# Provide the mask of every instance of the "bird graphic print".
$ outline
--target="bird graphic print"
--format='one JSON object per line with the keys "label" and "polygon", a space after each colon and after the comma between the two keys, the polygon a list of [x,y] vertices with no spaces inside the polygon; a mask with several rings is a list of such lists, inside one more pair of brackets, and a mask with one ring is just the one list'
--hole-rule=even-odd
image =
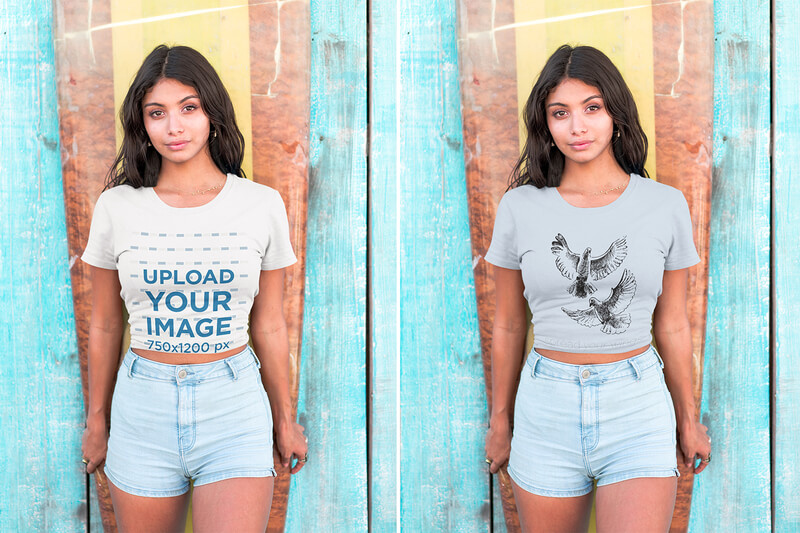
{"label": "bird graphic print", "polygon": [[595,281],[605,278],[616,270],[627,256],[627,244],[625,236],[614,241],[603,255],[596,257],[591,256],[592,249],[588,246],[580,255],[571,251],[563,235],[558,233],[551,245],[551,250],[554,255],[557,268],[564,277],[574,281],[568,288],[569,293],[580,298],[584,298],[596,291],[596,287],[588,281],[590,277]]}
{"label": "bird graphic print", "polygon": [[570,310],[562,307],[562,311],[581,325],[587,327],[601,326],[601,330],[607,334],[618,334],[623,332],[629,327],[631,319],[630,314],[623,312],[627,309],[634,297],[636,290],[636,282],[634,276],[625,268],[618,284],[612,290],[610,295],[607,299],[600,301],[594,297],[588,298],[589,309]]}

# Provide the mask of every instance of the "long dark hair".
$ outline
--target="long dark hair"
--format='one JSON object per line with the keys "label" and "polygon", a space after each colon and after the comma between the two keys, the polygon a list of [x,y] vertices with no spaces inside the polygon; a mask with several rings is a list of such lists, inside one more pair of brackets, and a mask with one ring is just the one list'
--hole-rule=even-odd
{"label": "long dark hair", "polygon": [[550,56],[542,70],[528,98],[523,111],[523,117],[527,131],[527,138],[521,154],[510,176],[509,188],[530,184],[538,187],[557,187],[560,183],[564,167],[564,156],[559,149],[551,144],[552,138],[549,131],[545,109],[545,99],[566,78],[576,79],[599,90],[615,128],[614,139],[612,143],[615,159],[625,172],[649,177],[644,167],[647,156],[648,141],[639,121],[638,112],[632,94],[619,71],[607,56],[597,49],[589,46],[576,46],[562,45]]}
{"label": "long dark hair", "polygon": [[158,45],[145,59],[138,71],[127,93],[119,113],[124,135],[121,147],[106,177],[106,189],[125,183],[135,188],[156,186],[161,164],[161,155],[151,146],[144,126],[142,102],[147,92],[161,79],[172,79],[196,89],[203,111],[210,120],[210,130],[217,135],[209,137],[209,147],[212,160],[221,171],[244,177],[242,166],[244,155],[244,138],[236,123],[234,109],[229,95],[217,73],[205,57],[191,47]]}

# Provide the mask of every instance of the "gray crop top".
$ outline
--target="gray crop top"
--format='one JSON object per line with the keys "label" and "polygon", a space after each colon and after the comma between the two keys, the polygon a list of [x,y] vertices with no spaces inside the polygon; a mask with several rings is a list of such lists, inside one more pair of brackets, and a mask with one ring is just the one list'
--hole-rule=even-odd
{"label": "gray crop top", "polygon": [[700,260],[694,245],[689,210],[683,194],[674,188],[634,174],[624,192],[611,204],[595,208],[578,208],[566,202],[555,188],[538,188],[528,185],[509,190],[503,197],[498,207],[491,244],[485,258],[492,264],[504,268],[521,270],[525,297],[531,310],[534,327],[534,348],[540,348],[581,353],[621,353],[650,343],[653,310],[661,290],[664,270],[677,270],[697,264]]}

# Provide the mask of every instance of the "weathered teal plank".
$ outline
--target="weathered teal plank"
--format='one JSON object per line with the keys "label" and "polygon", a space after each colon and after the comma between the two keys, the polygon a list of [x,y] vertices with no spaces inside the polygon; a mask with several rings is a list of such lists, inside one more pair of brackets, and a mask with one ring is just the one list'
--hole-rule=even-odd
{"label": "weathered teal plank", "polygon": [[776,533],[800,532],[800,441],[800,377],[797,372],[800,361],[800,330],[798,326],[797,312],[800,299],[800,269],[797,261],[800,256],[800,212],[797,208],[800,201],[800,173],[797,168],[797,148],[800,143],[800,126],[796,117],[797,99],[797,88],[800,82],[800,6],[797,2],[776,2],[774,15],[775,71],[773,90],[774,121],[773,188],[773,209],[772,218],[774,241],[773,254],[774,276],[774,409],[773,413],[774,529]]}
{"label": "weathered teal plank", "polygon": [[311,0],[311,62],[310,169],[306,248],[306,272],[298,418],[305,427],[309,442],[309,461],[306,467],[291,480],[286,531],[361,531],[367,529],[368,515],[367,503],[366,334],[366,133],[366,25],[367,9],[365,0]]}
{"label": "weathered teal plank", "polygon": [[86,482],[80,459],[80,439],[83,413],[69,275],[58,133],[51,1],[0,1],[0,191],[0,347],[0,492],[0,531],[84,531],[86,518]]}
{"label": "weathered teal plank", "polygon": [[369,203],[370,289],[370,398],[369,461],[371,505],[369,510],[371,530],[377,532],[396,531],[400,518],[400,422],[399,376],[400,354],[399,342],[402,328],[399,312],[400,265],[398,236],[403,230],[402,221],[398,216],[398,191],[404,181],[397,168],[397,112],[403,108],[397,101],[397,13],[395,2],[373,0],[370,5],[370,155]]}
{"label": "weathered teal plank", "polygon": [[483,461],[483,439],[487,422],[486,406],[471,255],[463,145],[456,40],[456,5],[454,0],[396,0],[398,70],[396,75],[397,127],[397,180],[400,268],[401,434],[401,524],[405,531],[488,531],[490,527],[489,482]]}
{"label": "weathered teal plank", "polygon": [[690,522],[690,532],[746,531],[750,532],[771,531],[770,483],[769,329],[770,271],[770,2],[766,0],[717,0],[715,4],[714,157],[706,349],[701,420],[709,427],[712,444],[713,461],[703,474],[696,477]]}

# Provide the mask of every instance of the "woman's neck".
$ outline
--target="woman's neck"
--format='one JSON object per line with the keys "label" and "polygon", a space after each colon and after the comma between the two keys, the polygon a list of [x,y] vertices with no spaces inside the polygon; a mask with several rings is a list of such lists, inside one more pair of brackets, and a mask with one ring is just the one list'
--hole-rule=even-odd
{"label": "woman's neck", "polygon": [[622,184],[626,183],[628,175],[617,162],[615,158],[613,156],[593,159],[593,161],[582,164],[566,159],[559,187],[560,192],[569,192],[580,194],[592,195],[615,187]]}

